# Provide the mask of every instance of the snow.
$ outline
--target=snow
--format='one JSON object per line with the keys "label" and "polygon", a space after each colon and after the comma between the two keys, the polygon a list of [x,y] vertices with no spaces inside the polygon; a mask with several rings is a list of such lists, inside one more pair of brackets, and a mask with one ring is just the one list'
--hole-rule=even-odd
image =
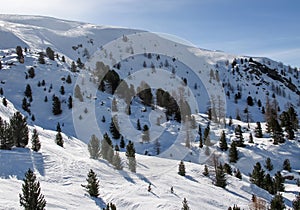
{"label": "snow", "polygon": [[[92,70],[99,59],[110,66],[120,61],[121,69],[115,69],[122,79],[136,88],[144,80],[151,86],[153,93],[158,87],[175,94],[181,86],[185,98],[191,103],[191,109],[197,123],[201,125],[203,131],[209,122],[206,113],[209,100],[215,100],[219,94],[224,99],[227,123],[229,115],[235,118],[237,109],[245,120],[243,111],[246,107],[246,99],[249,95],[265,104],[266,92],[272,93],[271,83],[282,87],[286,92],[286,97],[275,95],[282,111],[288,103],[294,104],[299,115],[298,95],[265,75],[258,79],[250,80],[247,72],[241,70],[241,75],[231,74],[230,66],[233,58],[250,58],[196,48],[185,43],[175,43],[162,36],[131,29],[117,28],[37,16],[0,15],[0,57],[3,67],[0,71],[0,86],[4,91],[4,96],[9,100],[6,108],[0,102],[0,117],[7,121],[18,110],[27,117],[31,135],[34,127],[38,130],[42,148],[39,152],[34,152],[29,149],[31,145],[26,148],[14,148],[10,151],[0,150],[0,208],[9,209],[20,209],[18,195],[21,191],[22,180],[29,167],[35,170],[47,203],[47,209],[97,209],[104,207],[105,203],[113,202],[120,209],[181,209],[183,198],[187,198],[190,209],[225,209],[236,204],[243,209],[248,208],[253,193],[269,202],[273,198],[270,194],[250,183],[249,176],[256,162],[260,162],[263,167],[266,157],[271,157],[274,168],[269,174],[273,175],[282,169],[283,159],[290,159],[294,178],[300,178],[299,169],[300,133],[296,132],[296,139],[280,145],[273,145],[270,137],[266,135],[259,139],[254,137],[254,144],[247,143],[250,134],[256,126],[256,121],[264,121],[264,117],[257,105],[249,108],[251,115],[250,130],[245,122],[233,120],[233,126],[225,127],[217,123],[211,123],[211,141],[214,145],[210,147],[210,155],[205,155],[205,148],[198,149],[197,128],[191,130],[191,148],[185,148],[186,125],[172,121],[167,121],[162,108],[151,109],[142,105],[136,97],[131,104],[132,115],[128,116],[123,111],[126,105],[122,99],[117,98],[119,112],[111,112],[112,95],[98,91],[96,85],[90,81]],[[117,114],[121,132],[124,136],[126,143],[130,140],[135,143],[137,153],[137,174],[131,173],[128,169],[123,148],[120,153],[124,167],[124,171],[116,171],[110,164],[103,160],[93,160],[89,158],[87,147],[91,135],[95,134],[100,140],[105,132],[109,133],[110,119]],[[245,131],[244,135],[246,148],[238,148],[240,160],[230,166],[241,171],[243,176],[242,181],[228,175],[228,184],[225,190],[213,185],[212,158],[216,155],[222,163],[228,162],[228,152],[221,152],[218,146],[219,137],[224,129],[229,144],[235,139],[234,130],[235,125],[241,125]],[[100,198],[92,199],[82,187],[89,169],[93,169],[98,175],[100,182]],[[210,69],[218,70],[222,83],[230,83],[235,89],[239,85],[242,90],[242,96],[237,105],[234,101],[234,92],[230,91],[231,97],[224,96],[229,87],[210,80]],[[38,63],[38,52],[43,51],[49,46],[60,56],[66,56],[66,64],[57,59],[53,61],[46,58],[46,64],[42,65]],[[26,84],[32,87],[33,99],[30,109],[35,116],[35,121],[31,121],[31,116],[22,109],[22,101]],[[285,182],[286,190],[283,194],[287,206],[291,207],[291,202],[300,190],[295,180]],[[74,106],[72,110],[68,109],[67,101],[77,83],[84,94],[84,103],[73,97]],[[137,119],[144,125],[149,125],[151,142],[141,143],[141,132],[136,130]],[[52,94],[59,96],[62,101],[63,114],[56,116],[52,114]],[[54,143],[56,124],[60,122],[65,143],[63,149]],[[86,63],[86,68],[78,73],[70,73],[70,64],[79,57]],[[289,68],[267,58],[252,58],[274,69],[284,70]],[[27,48],[24,65],[18,62],[14,51],[17,44]],[[185,160],[187,176],[182,177],[177,174],[179,160]],[[34,67],[36,76],[32,79],[24,79],[29,67]],[[205,164],[209,165],[211,176],[206,178],[202,173]],[[291,74],[287,73],[286,78],[291,77],[291,81],[300,89],[300,82]],[[156,156],[155,139],[159,140],[161,153]],[[237,66],[242,69],[246,69],[250,63],[242,64],[238,62]],[[83,55],[85,48],[91,56],[90,61]],[[152,52],[153,59],[146,58],[144,52]],[[62,79],[71,76],[72,83],[68,84]],[[58,92],[63,84],[66,93],[62,95]],[[44,80],[45,86],[37,87],[37,82]],[[182,78],[187,78],[188,86],[182,85]],[[152,192],[147,191],[148,183],[152,183]],[[174,186],[174,194],[170,193],[170,186]],[[259,86],[255,85],[262,80],[266,82]],[[161,65],[164,61],[168,61],[169,66]],[[150,68],[151,62],[155,67],[155,72]],[[172,66],[176,72],[176,76],[172,75]],[[149,68],[143,68],[144,60]],[[159,125],[156,119],[162,115]],[[113,140],[113,144],[119,144],[119,140]],[[49,102],[43,102],[46,95]],[[101,122],[103,115],[107,122]],[[282,175],[290,175],[283,170]],[[160,60],[155,59],[159,53]],[[261,124],[265,131],[265,123]],[[143,155],[146,151],[150,156]],[[124,41],[124,34],[128,40]]]}

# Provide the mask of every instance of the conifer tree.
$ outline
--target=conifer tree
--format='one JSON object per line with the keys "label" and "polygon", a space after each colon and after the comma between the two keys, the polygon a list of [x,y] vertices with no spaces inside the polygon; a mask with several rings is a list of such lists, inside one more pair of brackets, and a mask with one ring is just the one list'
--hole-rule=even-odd
{"label": "conifer tree", "polygon": [[60,92],[63,96],[65,93],[64,86],[61,86],[60,91]]}
{"label": "conifer tree", "polygon": [[112,117],[111,120],[110,127],[110,131],[112,135],[113,138],[115,139],[119,139],[121,135],[119,131],[118,120],[117,121],[117,117],[116,115]]}
{"label": "conifer tree", "polygon": [[19,194],[20,201],[20,205],[25,208],[23,209],[30,210],[44,210],[46,205],[46,201],[41,193],[40,183],[36,180],[36,176],[35,175],[31,169],[27,169],[29,170],[25,173],[25,178],[23,179],[24,183],[22,185],[22,194]]}
{"label": "conifer tree", "polygon": [[203,175],[205,176],[209,176],[209,171],[207,165],[204,165],[204,170]]}
{"label": "conifer tree", "polygon": [[238,125],[235,129],[235,135],[237,139],[236,144],[237,147],[241,147],[245,146],[244,144],[244,140],[242,130],[240,125]]}
{"label": "conifer tree", "polygon": [[263,185],[262,188],[266,190],[271,194],[274,194],[274,184],[273,180],[270,175],[271,174],[266,174],[264,177],[263,181]]}
{"label": "conifer tree", "polygon": [[32,96],[32,92],[31,87],[28,83],[24,92],[24,95],[29,98],[33,97]]}
{"label": "conifer tree", "polygon": [[41,64],[45,64],[45,61],[44,54],[45,53],[41,52],[39,54],[38,62]]}
{"label": "conifer tree", "polygon": [[2,102],[3,106],[7,107],[7,101],[5,97],[3,97]]}
{"label": "conifer tree", "polygon": [[239,169],[238,168],[235,174],[235,177],[239,179],[242,179],[242,175]]}
{"label": "conifer tree", "polygon": [[61,129],[60,123],[58,122],[56,127],[56,131],[59,132],[63,131]]}
{"label": "conifer tree", "polygon": [[221,150],[223,151],[227,151],[228,149],[227,141],[226,140],[225,131],[223,130],[219,141],[219,145]]}
{"label": "conifer tree", "polygon": [[56,96],[54,94],[52,106],[52,111],[54,115],[58,115],[62,113],[61,104],[60,99]]}
{"label": "conifer tree", "polygon": [[125,137],[121,136],[120,144],[120,148],[125,148],[125,143],[124,138]]}
{"label": "conifer tree", "polygon": [[292,203],[293,205],[293,209],[295,210],[299,210],[300,208],[300,192],[293,201]]}
{"label": "conifer tree", "polygon": [[143,131],[142,138],[143,142],[149,142],[150,140],[149,129],[150,128],[146,125],[143,126]]}
{"label": "conifer tree", "polygon": [[259,187],[263,187],[263,180],[265,175],[260,163],[258,162],[257,162],[253,169],[251,176],[250,181],[255,184]]}
{"label": "conifer tree", "polygon": [[265,167],[268,171],[272,171],[273,169],[273,165],[270,158],[268,157],[265,162]]}
{"label": "conifer tree", "polygon": [[88,173],[86,181],[87,181],[87,185],[82,185],[82,187],[84,187],[86,189],[90,196],[94,197],[98,197],[99,195],[99,180],[97,179],[97,175],[95,173],[91,168],[89,172],[90,173]]}
{"label": "conifer tree", "polygon": [[9,150],[13,147],[14,143],[13,138],[12,128],[11,128],[10,124],[5,121],[2,120],[0,116],[0,149],[4,149]]}
{"label": "conifer tree", "polygon": [[217,166],[216,171],[216,176],[215,185],[219,187],[225,188],[227,184],[226,181],[226,176],[224,172],[224,170],[222,164],[219,164],[219,166]]}
{"label": "conifer tree", "polygon": [[287,171],[291,172],[291,167],[289,159],[285,159],[283,163],[283,170],[287,170]]}
{"label": "conifer tree", "polygon": [[182,203],[182,205],[183,205],[181,209],[184,210],[190,210],[190,209],[188,205],[187,199],[185,197]]}
{"label": "conifer tree", "polygon": [[36,129],[34,129],[33,132],[31,140],[32,144],[32,149],[33,151],[38,152],[40,150],[41,146],[41,144],[39,138],[38,133]]}
{"label": "conifer tree", "polygon": [[115,169],[120,170],[124,169],[123,168],[122,161],[120,156],[118,152],[116,151],[114,156],[113,157],[112,164],[114,165]]}
{"label": "conifer tree", "polygon": [[230,175],[232,175],[232,170],[231,166],[227,163],[225,163],[223,167],[225,173],[226,173]]}
{"label": "conifer tree", "polygon": [[107,160],[111,159],[111,155],[113,155],[113,149],[112,142],[110,138],[106,132],[103,136],[103,139],[101,143],[101,150],[100,152],[103,159]]}
{"label": "conifer tree", "polygon": [[71,66],[71,70],[72,72],[76,72],[77,71],[77,67],[74,61],[72,61]]}
{"label": "conifer tree", "polygon": [[137,123],[137,130],[141,130],[140,120],[138,118]]}
{"label": "conifer tree", "polygon": [[71,76],[69,75],[68,74],[66,81],[66,83],[71,84],[72,82]]}
{"label": "conifer tree", "polygon": [[135,150],[134,143],[130,141],[129,141],[127,146],[126,147],[126,156],[128,160],[128,164],[130,171],[135,173],[136,171],[136,165]]}
{"label": "conifer tree", "polygon": [[91,137],[90,142],[88,144],[88,149],[90,156],[90,158],[94,159],[98,159],[100,155],[100,142],[98,138],[93,134]]}
{"label": "conifer tree", "polygon": [[10,120],[10,123],[12,131],[12,138],[15,146],[18,147],[25,147],[28,143],[29,139],[28,134],[28,128],[26,120],[26,118],[22,116],[20,112],[16,112]]}
{"label": "conifer tree", "polygon": [[179,165],[178,172],[179,175],[184,176],[185,176],[185,172],[186,174],[185,170],[185,166],[183,161],[181,161]]}
{"label": "conifer tree", "polygon": [[238,159],[238,153],[235,141],[234,140],[231,144],[229,151],[229,162],[231,162],[236,163]]}
{"label": "conifer tree", "polygon": [[0,89],[0,95],[2,96],[4,93],[2,86]]}
{"label": "conifer tree", "polygon": [[54,56],[55,58],[54,54],[55,54],[53,50],[49,47],[47,47],[46,50],[46,54],[47,56],[50,60],[54,60]]}
{"label": "conifer tree", "polygon": [[73,108],[73,104],[72,100],[73,102],[72,96],[69,96],[68,101],[68,108],[71,109]]}
{"label": "conifer tree", "polygon": [[62,148],[64,143],[63,138],[60,132],[57,132],[55,141],[57,145],[61,146]]}
{"label": "conifer tree", "polygon": [[274,189],[275,193],[279,191],[282,192],[285,190],[284,183],[285,179],[284,178],[281,174],[279,170],[275,175],[274,180]]}
{"label": "conifer tree", "polygon": [[272,132],[273,144],[278,145],[276,144],[283,143],[285,142],[284,138],[283,131],[278,121],[277,120],[273,120],[272,122],[272,126],[273,128],[271,132]]}
{"label": "conifer tree", "polygon": [[253,136],[251,132],[249,135],[249,143],[254,143],[253,138]]}
{"label": "conifer tree", "polygon": [[281,194],[276,194],[272,200],[271,201],[270,210],[284,210],[285,208],[284,202],[283,198]]}

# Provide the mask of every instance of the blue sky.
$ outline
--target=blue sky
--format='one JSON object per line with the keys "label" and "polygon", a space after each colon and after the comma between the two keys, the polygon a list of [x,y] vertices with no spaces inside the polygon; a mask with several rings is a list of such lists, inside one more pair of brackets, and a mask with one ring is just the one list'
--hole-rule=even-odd
{"label": "blue sky", "polygon": [[0,13],[6,13],[53,16],[59,18],[84,21],[101,25],[111,25],[142,29],[150,31],[167,33],[178,36],[191,42],[199,47],[214,50],[221,50],[230,53],[242,55],[259,56],[266,56],[278,61],[282,61],[286,64],[293,66],[300,67],[300,0],[253,0],[249,1],[241,0],[83,0],[45,0],[41,1],[31,0],[12,0],[8,1],[0,0],[1,5],[0,9]]}

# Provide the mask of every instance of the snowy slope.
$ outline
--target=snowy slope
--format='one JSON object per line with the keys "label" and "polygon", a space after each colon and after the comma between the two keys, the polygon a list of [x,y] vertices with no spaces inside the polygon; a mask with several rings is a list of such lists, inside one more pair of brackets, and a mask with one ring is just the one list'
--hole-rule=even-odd
{"label": "snowy slope", "polygon": [[[300,168],[299,156],[300,148],[299,142],[300,136],[297,131],[295,141],[288,141],[282,145],[273,145],[270,137],[266,134],[263,139],[254,138],[255,144],[249,144],[244,148],[239,148],[239,161],[231,166],[242,171],[243,177],[241,181],[229,175],[226,190],[213,186],[213,176],[207,178],[202,175],[204,164],[211,165],[213,154],[218,156],[222,163],[228,162],[228,152],[222,152],[217,145],[222,130],[225,130],[228,144],[235,140],[234,126],[241,124],[245,131],[244,136],[246,142],[256,126],[255,121],[264,121],[262,110],[257,104],[259,99],[264,107],[267,94],[271,101],[273,92],[282,112],[288,104],[293,104],[299,116],[300,91],[299,71],[283,64],[266,58],[253,58],[228,54],[201,49],[166,39],[156,34],[142,32],[138,30],[119,28],[34,16],[0,15],[0,58],[2,65],[0,72],[0,86],[4,91],[4,95],[10,102],[7,108],[0,104],[0,116],[6,121],[17,109],[28,118],[30,129],[37,128],[42,142],[42,150],[37,154],[28,148],[22,149],[15,148],[11,151],[0,150],[1,161],[0,174],[1,189],[4,193],[0,192],[0,209],[18,208],[18,198],[24,173],[29,168],[33,168],[38,175],[49,209],[96,209],[108,202],[114,202],[119,209],[180,209],[182,200],[186,197],[192,209],[226,209],[236,203],[246,210],[254,193],[269,202],[273,196],[249,183],[249,174],[257,160],[263,165],[266,158],[270,157],[275,167],[271,175],[282,170],[283,159],[290,158],[294,180],[286,182],[285,203],[289,206],[300,188],[296,186],[296,178],[300,178],[298,172]],[[173,121],[167,121],[162,108],[157,106],[154,110],[141,104],[137,98],[132,101],[130,117],[124,113],[126,103],[117,97],[119,112],[111,112],[113,95],[98,91],[92,72],[99,60],[113,68],[124,81],[137,87],[141,81],[146,81],[153,89],[162,88],[172,93],[174,98],[179,99],[177,91],[181,88],[183,97],[191,103],[191,110],[197,122],[203,129],[210,123],[205,112],[214,102],[217,107],[217,98],[220,94],[224,103],[227,123],[229,115],[235,118],[237,113],[241,114],[242,121],[233,120],[233,127],[224,127],[219,124],[211,123],[211,140],[210,155],[205,155],[205,149],[198,149],[199,141],[196,128],[191,131],[191,149],[185,148],[186,125]],[[90,140],[90,136],[95,133],[100,139],[105,131],[110,135],[109,129],[111,117],[117,114],[120,130],[125,139],[126,143],[130,140],[134,142],[138,154],[137,159],[138,163],[137,174],[133,174],[127,169],[124,148],[121,152],[125,167],[124,171],[116,171],[106,161],[89,159],[86,143]],[[100,200],[94,200],[89,197],[80,185],[85,183],[86,174],[91,167],[97,173],[101,183]],[[45,51],[46,47],[50,47],[61,57],[66,56],[66,63],[59,59],[51,60],[46,57],[46,64],[38,64],[38,52]],[[22,109],[22,101],[27,83],[32,89],[31,115]],[[67,101],[69,96],[73,96],[75,85],[80,85],[84,98],[84,103],[75,98],[73,110],[68,108]],[[141,143],[142,133],[135,128],[137,119],[144,125],[149,125],[151,142]],[[61,124],[66,147],[60,148],[54,142],[57,122]],[[55,93],[62,102],[62,115],[52,115],[52,97]],[[71,62],[79,58],[85,63],[87,68],[75,73],[70,71]],[[247,129],[246,117],[243,111],[247,106],[247,98],[250,94],[254,100],[254,106],[248,106],[250,113],[250,129]],[[24,54],[25,64],[18,63],[15,51],[17,45],[29,48]],[[186,160],[187,177],[181,177],[177,174],[178,160]],[[26,79],[27,70],[33,66],[35,70],[35,77]],[[156,157],[156,139],[160,144],[161,154]],[[242,96],[236,104],[233,96],[239,91]],[[218,71],[220,83],[210,76]],[[152,183],[153,193],[147,192],[148,183]],[[73,82],[68,85],[65,81],[69,74]],[[36,85],[45,79],[45,87]],[[64,86],[65,94],[59,93],[61,86]],[[170,193],[170,186],[174,186],[175,194]],[[183,85],[183,78],[187,79],[187,86]],[[121,140],[113,140],[115,146]],[[282,175],[289,175],[287,171],[282,171]],[[12,192],[8,198],[5,192]],[[87,59],[86,51],[92,59]],[[120,68],[116,68],[116,63],[120,63]],[[107,122],[101,122],[104,116]],[[4,164],[7,160],[11,165]],[[43,100],[48,97],[48,103]],[[146,153],[152,156],[142,156]],[[273,73],[277,76],[274,80]]]}

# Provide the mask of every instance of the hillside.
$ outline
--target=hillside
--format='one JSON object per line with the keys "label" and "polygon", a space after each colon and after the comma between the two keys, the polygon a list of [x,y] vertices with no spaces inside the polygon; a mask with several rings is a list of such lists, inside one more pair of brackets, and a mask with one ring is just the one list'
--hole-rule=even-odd
{"label": "hillside", "polygon": [[[250,182],[250,175],[256,162],[264,166],[266,159],[270,157],[275,168],[269,172],[273,178],[278,170],[282,175],[292,179],[285,181],[283,195],[287,206],[292,208],[292,202],[300,189],[297,185],[300,168],[299,156],[300,138],[299,128],[295,130],[295,140],[288,140],[286,131],[284,134],[285,142],[274,146],[272,134],[266,132],[267,128],[264,112],[268,111],[268,102],[276,107],[277,117],[292,106],[300,118],[300,88],[299,69],[265,58],[231,55],[225,53],[206,50],[156,34],[137,30],[96,25],[45,17],[32,16],[0,15],[0,76],[1,102],[5,96],[8,101],[8,106],[0,105],[0,117],[6,121],[18,110],[26,117],[31,135],[34,126],[38,130],[42,146],[41,150],[37,153],[30,150],[30,144],[25,148],[14,147],[10,150],[0,150],[1,161],[0,180],[3,192],[14,192],[7,197],[6,193],[0,194],[0,207],[6,209],[18,209],[18,194],[21,189],[22,179],[28,168],[34,169],[41,184],[43,193],[47,201],[47,209],[92,209],[103,208],[105,203],[112,202],[120,209],[181,209],[183,198],[186,197],[191,209],[225,209],[236,204],[246,210],[251,203],[251,196],[254,194],[270,203],[273,196]],[[134,142],[137,154],[137,173],[131,173],[126,164],[125,148],[119,148],[125,170],[118,171],[104,159],[90,160],[87,145],[93,133],[101,140],[105,132],[111,137],[113,146],[120,146],[120,138],[112,130],[112,121],[127,145],[129,141]],[[213,161],[216,156],[221,164],[228,163],[235,170],[239,169],[242,174],[242,180],[227,174],[227,183],[226,190],[215,186]],[[229,163],[229,152],[220,150],[219,141],[223,130],[229,147],[237,140],[236,129],[240,125],[242,129],[246,147],[238,147],[238,163]],[[100,181],[100,199],[91,199],[81,186],[85,181],[87,172],[91,168],[97,173]],[[65,143],[63,148],[56,145],[54,141],[58,124],[60,125]],[[185,160],[187,176],[182,177],[177,174],[179,160]],[[208,138],[210,142],[199,148],[200,138],[209,126]],[[262,122],[263,138],[255,138],[256,122]],[[292,167],[291,173],[282,169],[283,161],[288,158]],[[54,114],[53,100],[57,97],[60,104],[59,113]],[[204,165],[208,165],[212,175],[206,178],[203,174]],[[23,47],[22,56],[18,56],[17,45]],[[152,183],[152,192],[147,192],[148,184]],[[249,143],[250,134],[253,135],[253,143]],[[169,193],[172,185],[175,193]],[[147,136],[145,130],[145,126],[149,128]],[[139,120],[141,131],[137,126]]]}

